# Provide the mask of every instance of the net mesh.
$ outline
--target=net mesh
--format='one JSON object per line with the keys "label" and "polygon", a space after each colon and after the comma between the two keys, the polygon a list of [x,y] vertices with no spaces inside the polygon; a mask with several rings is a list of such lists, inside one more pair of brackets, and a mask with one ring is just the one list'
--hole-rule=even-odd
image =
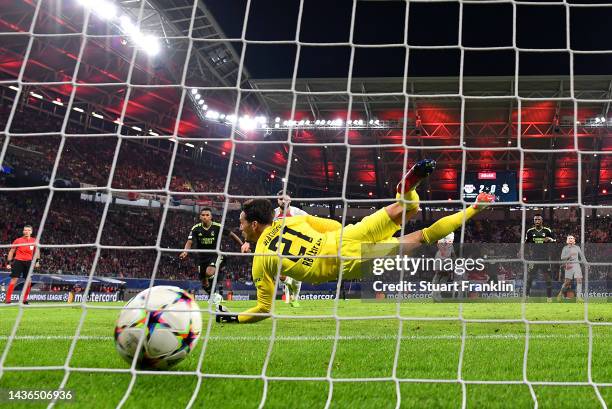
{"label": "net mesh", "polygon": [[[460,304],[458,317],[405,316],[398,303],[392,315],[345,317],[338,312],[340,286],[338,286],[333,313],[329,315],[282,315],[271,311],[272,329],[261,374],[253,375],[207,373],[203,367],[215,323],[210,319],[202,335],[203,346],[195,371],[170,371],[164,372],[137,370],[134,365],[127,369],[75,367],[71,363],[78,340],[84,338],[81,333],[89,312],[97,309],[122,308],[97,305],[84,301],[70,305],[82,312],[64,364],[60,366],[7,367],[6,362],[26,308],[46,309],[51,305],[39,304],[26,307],[20,304],[18,313],[0,357],[0,377],[11,371],[62,370],[66,372],[59,388],[64,388],[74,372],[130,373],[132,378],[118,407],[123,406],[131,394],[138,377],[152,374],[168,376],[195,375],[199,380],[187,407],[194,406],[204,378],[234,378],[263,380],[263,392],[259,407],[266,406],[270,381],[322,381],[330,384],[324,407],[331,407],[335,387],[344,382],[394,382],[398,408],[402,400],[400,386],[404,383],[426,383],[459,384],[461,388],[461,405],[464,409],[468,403],[467,384],[527,385],[535,407],[539,404],[533,386],[587,386],[592,388],[601,407],[607,407],[600,391],[601,387],[612,387],[612,383],[597,383],[592,378],[593,330],[594,326],[610,326],[610,322],[596,322],[589,318],[589,296],[585,297],[583,320],[529,320],[523,302],[521,319],[472,319],[464,317],[464,305]],[[506,1],[469,1],[449,2],[459,6],[458,44],[442,46],[418,46],[408,44],[408,24],[411,5],[415,3],[447,3],[436,1],[405,1],[404,41],[396,44],[362,45],[354,41],[357,0],[352,3],[349,41],[344,42],[316,43],[300,41],[300,30],[305,0],[300,0],[295,38],[291,40],[253,40],[246,37],[255,2],[248,0],[240,36],[223,41],[241,43],[236,72],[229,72],[228,77],[235,80],[233,85],[214,84],[197,86],[203,91],[232,92],[237,96],[232,115],[239,116],[242,100],[250,96],[268,92],[291,94],[291,120],[295,117],[297,99],[338,93],[334,91],[304,91],[297,86],[300,57],[304,47],[350,46],[349,69],[346,76],[347,86],[341,93],[348,96],[348,113],[353,110],[356,98],[397,96],[404,99],[404,116],[408,117],[409,101],[413,98],[430,98],[451,97],[460,99],[461,125],[463,125],[467,102],[474,100],[514,100],[520,113],[523,104],[541,100],[571,103],[576,111],[580,103],[610,103],[610,96],[605,99],[577,98],[574,87],[574,56],[580,54],[603,54],[611,51],[583,51],[572,49],[570,42],[570,15],[572,9],[591,7],[608,8],[611,4],[584,4],[564,2],[537,3],[538,6],[563,6],[566,10],[565,32],[566,46],[558,49],[524,49],[517,45],[517,6],[535,6],[534,2]],[[162,236],[169,212],[170,199],[164,202],[155,244],[147,246],[112,246],[101,243],[102,233],[112,205],[112,193],[147,192],[151,189],[118,189],[112,185],[122,146],[128,140],[158,138],[152,133],[146,136],[126,136],[128,102],[136,98],[140,91],[176,87],[162,84],[144,85],[134,78],[138,52],[132,52],[126,64],[125,81],[89,83],[81,80],[87,42],[96,39],[118,39],[123,35],[88,32],[89,22],[93,15],[92,9],[86,7],[81,31],[71,34],[38,32],[36,26],[45,3],[39,0],[34,6],[29,31],[0,33],[0,39],[17,36],[28,40],[16,79],[2,80],[1,84],[17,86],[15,101],[33,87],[66,85],[71,87],[60,132],[61,137],[48,185],[16,188],[2,187],[3,192],[9,194],[23,191],[42,190],[49,191],[38,230],[39,237],[45,230],[54,196],[64,191],[89,191],[90,187],[64,188],[53,185],[62,161],[61,154],[72,136],[67,130],[72,109],[78,108],[78,91],[88,87],[125,87],[125,97],[121,109],[116,132],[87,135],[94,137],[112,136],[118,138],[107,182],[102,190],[107,195],[94,243],[79,245],[39,245],[42,250],[60,247],[96,247],[85,293],[90,290],[94,273],[104,250],[154,250],[156,255],[150,283],[156,279],[163,254],[170,250],[162,245]],[[335,319],[335,331],[330,359],[325,377],[270,376],[268,369],[274,346],[278,341],[277,330],[280,319],[305,319]],[[588,349],[587,380],[574,382],[532,381],[527,374],[531,334],[536,325],[567,324],[588,327]],[[401,341],[411,336],[404,333],[404,323],[409,321],[453,321],[461,324],[460,349],[456,376],[447,378],[407,378],[398,376]],[[525,330],[521,380],[464,379],[463,373],[468,325],[472,323],[512,323],[524,325]],[[341,322],[348,320],[376,320],[393,319],[398,321],[397,333],[387,335],[396,340],[391,377],[333,377],[334,362],[341,339]],[[524,52],[547,53],[562,52],[570,55],[569,97],[526,98],[519,95],[519,54]],[[515,69],[512,94],[504,96],[468,96],[463,88],[465,52],[473,50],[482,51],[510,50],[515,54]],[[356,49],[365,48],[405,48],[402,92],[359,93],[350,89]],[[433,49],[454,49],[460,52],[458,94],[413,94],[408,86],[408,68],[411,51]],[[290,88],[285,90],[246,88],[242,82],[246,51],[248,45],[279,45],[294,44],[296,52]],[[467,47],[462,44],[464,6],[474,4],[509,4],[512,8],[512,45],[504,47]],[[26,68],[39,40],[65,39],[76,36],[81,38],[73,71],[67,81],[28,81]],[[178,82],[180,96],[172,134],[158,136],[173,141],[168,174],[162,192],[167,197],[186,194],[171,188],[172,171],[177,165],[177,154],[181,148],[176,138],[182,136],[180,120],[187,104],[191,103],[188,64],[183,63]],[[240,122],[232,121],[228,138],[181,138],[181,142],[230,142],[228,174],[222,191],[199,191],[194,193],[204,196],[223,194],[225,202],[221,224],[225,225],[230,199],[245,199],[230,192],[232,165],[238,148],[243,145],[269,143],[265,141],[250,141],[240,137]],[[329,201],[335,199],[343,203],[342,221],[347,221],[348,204],[377,201],[369,200],[351,200],[347,190],[353,146],[350,140],[350,128],[345,124],[343,142],[307,143],[322,148],[337,146],[346,149],[341,195],[337,197],[310,198]],[[188,7],[191,14],[187,31],[165,32],[164,41],[182,40],[188,43],[187,60],[200,48],[218,42],[218,38],[197,38],[194,34],[201,10],[198,1]],[[16,102],[11,109],[3,132],[5,136],[0,155],[0,164],[5,159],[11,140],[26,136],[51,136],[57,133],[17,133],[10,130],[20,107]],[[525,154],[564,153],[569,149],[527,149],[521,145],[521,115],[518,115],[517,146],[485,149],[517,152],[520,156],[520,170],[524,169]],[[482,149],[465,145],[464,125],[459,126],[458,144],[434,147],[437,149],[461,149],[461,187],[465,181],[468,152]],[[587,210],[599,207],[586,204],[583,198],[582,177],[577,177],[577,201],[566,205],[581,208],[580,237],[584,246]],[[573,146],[569,151],[578,155],[578,175],[582,174],[582,155],[607,155],[610,151],[580,148],[576,122],[574,121]],[[289,178],[295,150],[304,145],[291,138],[298,123],[290,123],[281,127],[287,129],[288,158],[284,177]],[[149,12],[154,3],[140,2],[136,19],[138,27],[146,27],[151,16]],[[424,148],[406,137],[409,131],[407,121],[403,125],[403,147],[406,151]],[[522,236],[525,236],[527,207],[522,206]],[[518,197],[523,198],[523,172],[519,172]],[[446,201],[424,200],[422,205],[436,205]],[[365,144],[359,148],[380,148],[381,144]],[[553,203],[537,203],[540,208],[558,206]],[[217,251],[231,255],[239,255],[221,249],[219,240]],[[404,172],[409,161],[404,157]],[[464,209],[469,203],[459,201]],[[460,236],[465,237],[465,223]],[[520,199],[515,205],[526,205]]]}

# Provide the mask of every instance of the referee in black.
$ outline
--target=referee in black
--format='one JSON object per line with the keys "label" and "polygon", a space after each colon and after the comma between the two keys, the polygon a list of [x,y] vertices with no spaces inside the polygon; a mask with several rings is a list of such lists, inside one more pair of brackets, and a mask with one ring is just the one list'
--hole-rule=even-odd
{"label": "referee in black", "polygon": [[[544,244],[555,242],[553,231],[550,228],[543,225],[543,218],[541,214],[536,214],[533,219],[534,226],[527,230],[525,241],[527,245],[527,250],[528,260],[533,261],[550,261],[550,254],[553,249]],[[551,268],[550,264],[544,263],[530,263],[528,266],[528,275],[526,284],[526,296],[529,298],[533,280],[539,274],[544,276],[546,283],[546,288],[547,302],[552,302],[552,289]]]}
{"label": "referee in black", "polygon": [[[221,224],[212,221],[212,208],[202,208],[199,215],[200,223],[195,224],[191,229],[183,251],[179,256],[180,260],[188,257],[188,250],[195,248],[199,250],[216,250],[217,244],[222,232]],[[212,292],[212,284],[213,278],[217,272],[216,267],[218,259],[220,258],[219,269],[220,271],[224,261],[223,256],[215,252],[198,252],[197,258],[197,262],[199,277],[202,283],[203,290],[210,296]],[[240,247],[244,243],[237,235],[229,230],[224,228],[223,233],[230,236]]]}

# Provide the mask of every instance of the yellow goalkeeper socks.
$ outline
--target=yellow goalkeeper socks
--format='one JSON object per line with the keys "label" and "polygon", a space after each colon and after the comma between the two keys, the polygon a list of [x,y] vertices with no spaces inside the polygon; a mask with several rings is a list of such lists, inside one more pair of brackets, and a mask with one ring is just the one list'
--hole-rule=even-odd
{"label": "yellow goalkeeper socks", "polygon": [[396,198],[401,205],[408,211],[419,208],[419,197],[418,193],[414,190],[410,190],[405,192],[403,196],[399,193],[396,194]]}
{"label": "yellow goalkeeper socks", "polygon": [[423,242],[427,244],[435,243],[440,239],[446,237],[449,233],[453,232],[461,226],[464,220],[467,221],[480,211],[471,206],[464,211],[461,211],[449,216],[444,217],[428,227],[422,230]]}

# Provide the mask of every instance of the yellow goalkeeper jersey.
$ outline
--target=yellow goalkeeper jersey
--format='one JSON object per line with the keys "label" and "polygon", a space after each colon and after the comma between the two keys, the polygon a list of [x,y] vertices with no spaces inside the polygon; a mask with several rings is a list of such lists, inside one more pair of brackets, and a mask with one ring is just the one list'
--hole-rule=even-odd
{"label": "yellow goalkeeper jersey", "polygon": [[348,258],[343,265],[343,277],[347,279],[357,278],[360,274],[360,265],[361,245],[365,242],[398,242],[392,236],[400,228],[389,217],[385,210],[381,209],[372,215],[366,217],[357,224],[344,227],[338,221],[307,215],[287,218],[276,221],[263,231],[256,244],[252,270],[253,281],[257,290],[257,305],[239,315],[239,322],[254,322],[266,318],[266,316],[247,315],[243,313],[269,313],[274,297],[276,274],[288,275],[297,280],[312,283],[319,283],[338,279],[341,260],[338,256],[341,243],[341,257]]}

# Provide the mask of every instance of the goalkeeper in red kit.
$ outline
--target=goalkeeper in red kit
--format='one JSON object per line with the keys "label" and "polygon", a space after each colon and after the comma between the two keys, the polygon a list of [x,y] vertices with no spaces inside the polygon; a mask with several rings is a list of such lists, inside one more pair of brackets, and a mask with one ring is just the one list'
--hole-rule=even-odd
{"label": "goalkeeper in red kit", "polygon": [[8,255],[8,262],[7,267],[10,271],[11,280],[5,298],[5,303],[10,304],[12,295],[20,276],[25,279],[26,292],[24,293],[23,303],[28,304],[27,300],[31,289],[31,280],[28,276],[33,259],[35,263],[35,268],[39,268],[39,251],[35,244],[37,240],[32,237],[33,229],[29,224],[23,227],[23,236],[14,240]]}

